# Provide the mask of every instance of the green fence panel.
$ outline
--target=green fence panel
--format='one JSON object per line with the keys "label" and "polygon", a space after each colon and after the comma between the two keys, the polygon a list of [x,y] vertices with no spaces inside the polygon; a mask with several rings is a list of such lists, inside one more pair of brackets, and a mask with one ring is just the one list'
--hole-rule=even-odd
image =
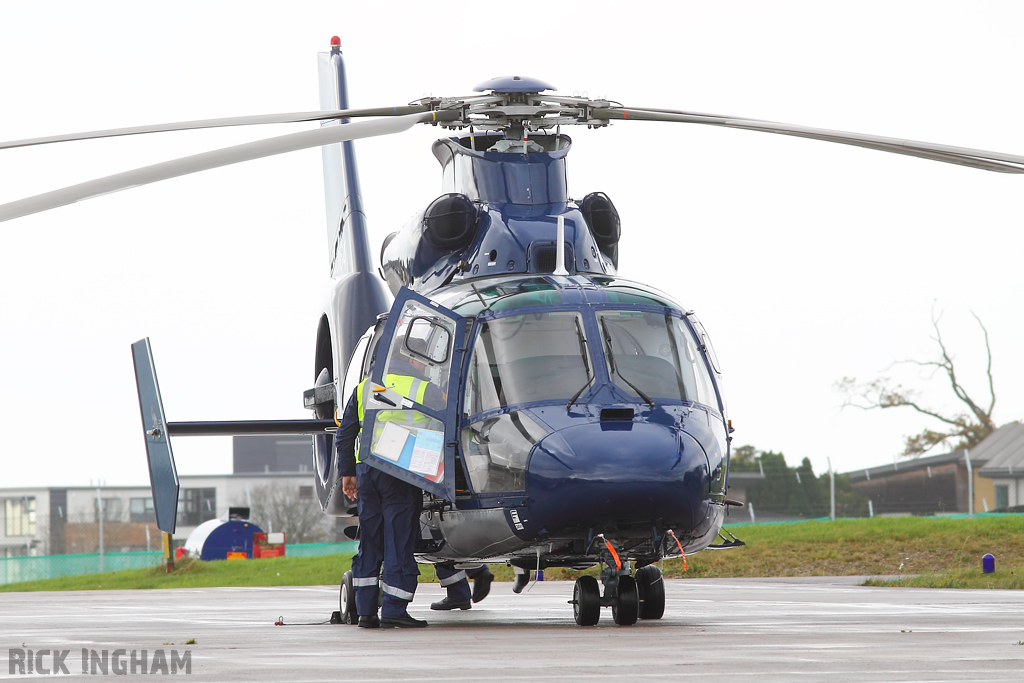
{"label": "green fence panel", "polygon": [[[95,574],[101,571],[100,554],[57,555],[0,558],[0,584],[12,583],[86,574]],[[104,553],[102,561],[102,571],[107,572],[156,566],[162,562],[162,551],[148,552]]]}
{"label": "green fence panel", "polygon": [[357,552],[358,546],[358,542],[352,541],[347,542],[327,543],[286,544],[286,557],[307,557]]}
{"label": "green fence panel", "polygon": [[[31,556],[0,558],[0,584],[4,584],[62,577],[151,567],[160,565],[163,561],[162,551],[145,552],[104,553],[101,566],[99,553],[65,555]],[[286,557],[307,557],[355,553],[359,547],[357,542],[287,544]]]}

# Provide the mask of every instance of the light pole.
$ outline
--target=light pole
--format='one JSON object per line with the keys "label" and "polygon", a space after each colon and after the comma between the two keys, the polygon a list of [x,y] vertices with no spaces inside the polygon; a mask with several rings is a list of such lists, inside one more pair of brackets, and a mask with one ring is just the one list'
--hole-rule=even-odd
{"label": "light pole", "polygon": [[830,514],[831,520],[835,522],[836,515],[835,492],[835,478],[833,469],[829,458],[826,458],[829,466],[830,482],[830,495],[831,499]]}
{"label": "light pole", "polygon": [[970,450],[965,448],[965,454],[968,476],[968,514],[969,518],[973,518],[973,509],[974,505],[973,500],[973,476],[972,465],[970,457]]}

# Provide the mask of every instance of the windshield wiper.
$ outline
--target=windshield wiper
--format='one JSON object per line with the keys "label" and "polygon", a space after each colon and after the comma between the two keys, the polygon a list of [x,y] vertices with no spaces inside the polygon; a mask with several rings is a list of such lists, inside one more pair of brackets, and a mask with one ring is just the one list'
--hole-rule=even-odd
{"label": "windshield wiper", "polygon": [[580,352],[584,365],[587,376],[587,381],[569,400],[567,404],[567,410],[569,410],[573,404],[587,388],[591,385],[593,377],[591,372],[586,349],[587,342],[580,325],[579,318],[574,319],[579,343]]}
{"label": "windshield wiper", "polygon": [[630,380],[623,376],[619,370],[612,351],[612,340],[607,328],[604,318],[601,318],[601,326],[603,331],[606,344],[605,345],[607,355],[612,372],[618,375],[624,381],[653,409],[655,405],[652,399],[635,385]]}

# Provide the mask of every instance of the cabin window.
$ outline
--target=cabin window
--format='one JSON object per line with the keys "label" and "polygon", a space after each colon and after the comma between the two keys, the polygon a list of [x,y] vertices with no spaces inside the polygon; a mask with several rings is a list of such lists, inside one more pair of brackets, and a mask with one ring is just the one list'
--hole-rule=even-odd
{"label": "cabin window", "polygon": [[530,453],[534,445],[546,435],[546,431],[521,412],[513,412],[479,421],[462,430],[461,438],[464,459],[474,493],[488,493],[525,491],[525,468]]}
{"label": "cabin window", "polygon": [[630,396],[693,401],[717,407],[713,385],[702,357],[694,340],[682,320],[667,314],[631,310],[627,311],[604,311],[597,313],[609,375],[618,388]]}
{"label": "cabin window", "polygon": [[345,378],[341,396],[336,398],[336,402],[339,415],[344,412],[345,407],[355,387],[360,382],[363,362],[369,340],[369,336],[364,335],[358,341],[350,359]]}
{"label": "cabin window", "polygon": [[411,299],[404,304],[394,336],[385,368],[385,384],[393,384],[395,376],[410,377],[427,383],[425,391],[412,399],[436,410],[444,410],[446,403],[451,359],[450,355],[454,323],[446,318],[438,315],[425,305]]}
{"label": "cabin window", "polygon": [[464,413],[472,415],[504,406],[530,402],[555,400],[566,401],[593,378],[593,366],[586,344],[581,343],[583,326],[580,313],[570,311],[533,313],[504,317],[479,323],[467,380]]}

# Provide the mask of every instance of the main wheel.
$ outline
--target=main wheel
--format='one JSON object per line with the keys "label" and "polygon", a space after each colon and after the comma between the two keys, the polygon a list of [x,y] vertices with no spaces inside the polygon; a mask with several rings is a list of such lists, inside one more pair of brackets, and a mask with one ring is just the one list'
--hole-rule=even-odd
{"label": "main wheel", "polygon": [[356,624],[358,621],[358,614],[356,606],[355,595],[352,579],[352,572],[349,570],[343,574],[340,590],[340,598],[339,602],[341,617],[342,624]]}
{"label": "main wheel", "polygon": [[592,626],[597,624],[600,617],[601,599],[597,580],[591,576],[582,576],[575,581],[573,596],[573,611],[576,624],[582,626]]}
{"label": "main wheel", "polygon": [[612,610],[614,623],[621,626],[633,625],[637,620],[639,612],[639,598],[636,580],[632,576],[624,575],[619,577],[619,582],[613,596]]}
{"label": "main wheel", "polygon": [[656,565],[647,565],[636,572],[635,576],[638,590],[640,606],[639,613],[639,619],[661,619],[664,613],[665,601],[665,591],[662,573]]}

